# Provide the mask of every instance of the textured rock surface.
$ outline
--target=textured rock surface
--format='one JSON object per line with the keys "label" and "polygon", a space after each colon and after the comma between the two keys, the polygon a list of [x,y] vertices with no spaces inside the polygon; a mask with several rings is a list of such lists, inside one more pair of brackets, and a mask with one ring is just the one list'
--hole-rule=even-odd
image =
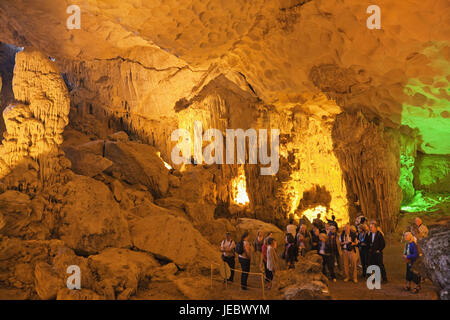
{"label": "textured rock surface", "polygon": [[100,254],[89,257],[89,264],[92,272],[98,275],[98,281],[106,283],[113,289],[117,296],[121,294],[126,290],[130,291],[130,295],[136,293],[139,285],[149,281],[152,274],[152,270],[160,266],[159,262],[149,254],[142,252],[137,252],[124,249],[109,248],[105,250]]}
{"label": "textured rock surface", "polygon": [[296,264],[295,269],[279,271],[277,276],[278,278],[278,290],[282,295],[284,300],[324,300],[331,299],[328,287],[328,280],[321,272],[321,257],[311,252],[305,257],[301,258]]}
{"label": "textured rock surface", "polygon": [[130,229],[132,241],[135,247],[174,262],[179,266],[183,268],[189,267],[194,268],[209,269],[212,262],[218,263],[220,261],[218,252],[211,245],[187,220],[170,215],[155,214],[135,221],[130,224]]}
{"label": "textured rock surface", "polygon": [[168,170],[162,161],[157,155],[157,150],[150,146],[131,142],[106,142],[104,156],[114,162],[115,165],[111,168],[111,171],[117,171],[122,177],[126,181],[131,184],[141,184],[147,187],[155,197],[160,197],[167,193],[169,185],[168,178]]}
{"label": "textured rock surface", "polygon": [[62,134],[65,127],[68,123],[68,117],[70,106],[68,92],[56,65],[39,51],[28,49],[17,53],[12,84],[15,100],[22,102],[9,105],[3,112],[6,129],[0,150],[0,177],[4,177],[19,164],[25,160],[39,161],[39,173],[43,181],[48,180],[53,172],[63,170],[65,165],[58,151],[58,147],[63,141]]}
{"label": "textured rock surface", "polygon": [[109,189],[102,183],[90,178],[75,175],[72,180],[64,186],[64,202],[61,209],[61,226],[58,231],[60,238],[70,247],[79,252],[90,254],[96,253],[110,246],[117,247],[126,247],[131,245],[127,222],[124,215]]}
{"label": "textured rock surface", "polygon": [[422,248],[424,256],[424,262],[427,272],[434,284],[440,288],[440,298],[444,300],[450,300],[449,290],[450,291],[450,235],[450,222],[445,225],[430,227],[429,231],[430,231],[428,238],[420,239],[420,244]]}
{"label": "textured rock surface", "polygon": [[415,166],[416,173],[414,176],[414,186],[418,189],[422,189],[427,191],[443,193],[450,193],[450,156],[446,155],[423,155],[423,154],[416,159]]}
{"label": "textured rock surface", "polygon": [[385,231],[391,231],[396,224],[402,193],[398,184],[400,172],[399,155],[399,144],[394,132],[387,130],[382,126],[367,121],[363,114],[340,114],[333,129],[335,145],[335,151],[345,175],[345,181],[347,185],[348,197],[351,206],[352,222],[359,210],[368,218],[377,220]]}

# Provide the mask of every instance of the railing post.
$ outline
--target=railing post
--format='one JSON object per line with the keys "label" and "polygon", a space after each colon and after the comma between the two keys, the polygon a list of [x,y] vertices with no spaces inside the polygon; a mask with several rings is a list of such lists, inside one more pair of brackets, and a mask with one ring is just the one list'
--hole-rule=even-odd
{"label": "railing post", "polygon": [[210,274],[211,280],[210,278],[211,282],[210,285],[212,290],[213,286],[213,265],[211,264]]}
{"label": "railing post", "polygon": [[261,277],[262,291],[263,300],[265,300],[265,295],[264,280],[264,275],[265,274],[261,273]]}

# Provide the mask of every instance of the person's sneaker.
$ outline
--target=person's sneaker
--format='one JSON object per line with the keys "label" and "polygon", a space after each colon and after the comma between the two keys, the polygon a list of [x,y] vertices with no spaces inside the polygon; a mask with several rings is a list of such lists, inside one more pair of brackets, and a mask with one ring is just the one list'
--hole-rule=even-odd
{"label": "person's sneaker", "polygon": [[353,280],[354,283],[358,283],[358,280],[356,279]]}
{"label": "person's sneaker", "polygon": [[336,282],[337,281],[336,278],[333,278],[333,282]]}
{"label": "person's sneaker", "polygon": [[347,278],[346,278],[342,281],[347,282],[350,280]]}
{"label": "person's sneaker", "polygon": [[246,287],[241,287],[242,290],[248,291],[249,289]]}

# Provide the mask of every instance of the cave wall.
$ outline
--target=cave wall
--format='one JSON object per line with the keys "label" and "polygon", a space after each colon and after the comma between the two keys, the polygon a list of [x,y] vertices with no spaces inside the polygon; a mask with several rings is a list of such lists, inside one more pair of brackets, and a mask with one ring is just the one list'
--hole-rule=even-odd
{"label": "cave wall", "polygon": [[414,188],[424,190],[431,192],[442,193],[450,193],[450,155],[431,155],[420,153],[416,159],[414,170]]}
{"label": "cave wall", "polygon": [[[270,111],[264,116],[276,118],[278,113],[291,118],[321,114],[323,108],[330,121],[338,112],[363,113],[368,122],[379,123],[396,131],[401,124],[419,128],[423,150],[444,150],[437,136],[444,133],[448,117],[446,88],[448,67],[448,21],[445,1],[437,1],[431,6],[423,1],[405,2],[383,2],[383,30],[368,30],[365,21],[367,17],[365,6],[356,1],[301,1],[289,0],[263,1],[253,4],[231,1],[224,4],[168,1],[162,5],[158,3],[141,3],[138,9],[133,1],[109,2],[85,1],[82,5],[82,29],[69,31],[65,26],[67,1],[45,1],[33,2],[26,0],[22,2],[8,1],[0,2],[1,29],[0,40],[20,46],[38,48],[56,60],[70,91],[71,107],[70,122],[72,127],[98,138],[104,138],[115,131],[124,130],[135,138],[157,147],[165,161],[169,161],[171,146],[168,135],[180,124],[179,111],[199,98],[204,87],[219,77],[224,76]],[[281,172],[274,183],[263,183],[269,193],[284,198],[281,211],[294,213],[302,193],[314,187],[300,181],[319,181],[317,185],[337,194],[328,205],[336,211],[347,205],[343,196],[346,192],[340,183],[342,174],[330,152],[327,120],[316,119],[306,126],[307,121],[300,120],[295,126],[304,129],[290,129],[282,122],[273,124],[283,130],[284,146]],[[241,127],[245,114],[238,107],[218,120],[206,114],[205,122],[220,126],[236,115],[234,125]],[[325,185],[323,168],[316,167],[318,153],[332,169],[332,182]],[[302,141],[300,135],[310,136],[313,131],[325,136],[323,144],[318,146]],[[396,196],[392,182],[395,168],[381,180],[387,180],[393,203]],[[411,176],[409,172],[403,195],[404,200],[412,195]],[[371,193],[382,196],[383,192],[370,185],[364,197]],[[324,95],[328,98],[322,103],[313,103],[313,95]],[[285,159],[301,164],[297,169],[290,168]],[[251,121],[264,123],[256,114]],[[439,119],[439,128],[433,126],[434,119]],[[221,103],[205,102],[221,107]],[[401,17],[393,12],[405,12]],[[143,15],[154,19],[139,19]],[[228,99],[220,94],[221,101]]]}

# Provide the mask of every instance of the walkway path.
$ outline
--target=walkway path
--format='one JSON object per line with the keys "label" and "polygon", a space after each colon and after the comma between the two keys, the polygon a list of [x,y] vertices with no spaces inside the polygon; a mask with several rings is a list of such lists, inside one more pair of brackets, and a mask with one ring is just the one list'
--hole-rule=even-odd
{"label": "walkway path", "polygon": [[339,279],[336,283],[330,282],[329,287],[330,292],[333,299],[350,300],[370,299],[385,300],[432,300],[438,298],[435,288],[428,279],[422,285],[422,290],[417,294],[413,294],[402,289],[405,284],[405,279],[406,267],[402,256],[403,248],[403,244],[396,242],[384,250],[384,261],[389,283],[383,284],[380,290],[368,290],[366,282],[361,276],[358,283],[348,282],[346,283]]}

